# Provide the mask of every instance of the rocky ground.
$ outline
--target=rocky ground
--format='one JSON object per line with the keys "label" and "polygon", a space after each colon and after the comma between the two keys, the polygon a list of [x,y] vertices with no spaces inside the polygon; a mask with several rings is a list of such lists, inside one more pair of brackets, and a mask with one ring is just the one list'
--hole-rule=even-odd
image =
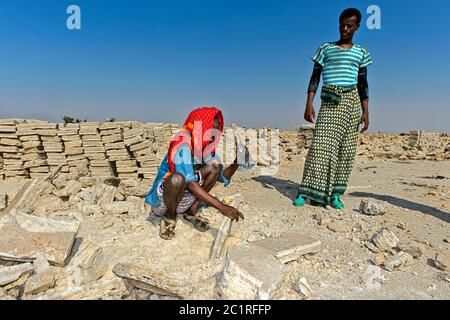
{"label": "rocky ground", "polygon": [[[223,232],[221,214],[207,207],[201,214],[210,220],[211,229],[203,234],[179,217],[174,241],[164,241],[159,236],[159,221],[142,202],[149,186],[136,180],[95,179],[74,174],[57,177],[39,186],[38,197],[17,210],[0,213],[0,285],[0,299],[210,299],[233,298],[312,299],[450,299],[450,161],[408,160],[367,157],[364,149],[359,156],[346,194],[343,198],[345,210],[338,210],[312,207],[294,208],[292,203],[301,179],[305,152],[282,159],[280,168],[275,176],[260,176],[258,169],[249,173],[238,172],[229,187],[218,186],[212,191],[215,196],[239,207],[247,219],[233,224],[219,259],[210,260],[210,253],[218,233]],[[289,231],[312,237],[305,242],[319,240],[321,246],[298,251],[286,262],[252,246],[255,241],[285,236]],[[27,180],[0,180],[0,190],[10,203],[26,184]],[[37,245],[29,250],[13,247],[18,243],[12,226],[18,224],[31,235]],[[31,227],[17,211],[25,211],[43,219],[41,229]],[[73,222],[71,227],[55,225],[49,232],[48,219]],[[63,241],[46,240],[49,234],[58,239],[64,234]],[[68,243],[73,239],[68,252],[61,243]],[[293,239],[293,247],[300,248],[300,244]]]}

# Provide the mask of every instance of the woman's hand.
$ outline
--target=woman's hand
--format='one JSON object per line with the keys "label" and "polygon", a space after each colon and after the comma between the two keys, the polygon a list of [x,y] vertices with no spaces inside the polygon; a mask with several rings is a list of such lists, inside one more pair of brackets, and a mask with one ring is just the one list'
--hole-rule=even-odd
{"label": "woman's hand", "polygon": [[362,133],[363,132],[367,131],[369,127],[369,117],[368,113],[364,112],[361,117],[360,124],[364,124],[364,126],[361,130],[360,132]]}
{"label": "woman's hand", "polygon": [[223,207],[220,208],[221,213],[225,216],[229,218],[233,221],[239,221],[239,218],[244,219],[244,217],[242,213],[241,213],[235,208],[224,204]]}
{"label": "woman's hand", "polygon": [[315,111],[313,106],[312,103],[307,103],[305,110],[304,117],[304,118],[307,122],[314,123],[315,117]]}

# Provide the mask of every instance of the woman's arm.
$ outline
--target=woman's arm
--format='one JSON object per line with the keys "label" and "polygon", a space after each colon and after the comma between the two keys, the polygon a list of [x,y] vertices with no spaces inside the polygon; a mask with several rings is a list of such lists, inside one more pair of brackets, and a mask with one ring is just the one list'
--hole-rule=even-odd
{"label": "woman's arm", "polygon": [[308,94],[306,106],[305,110],[304,119],[309,122],[313,123],[315,118],[315,113],[313,105],[314,98],[316,94],[320,81],[320,79],[323,67],[318,63],[316,62],[314,66],[310,81],[308,88]]}
{"label": "woman's arm", "polygon": [[232,220],[238,221],[240,219],[244,219],[244,216],[235,208],[226,205],[220,201],[216,198],[212,196],[196,182],[193,181],[187,184],[187,189],[195,196],[200,200],[213,207],[220,211],[224,216],[226,216]]}
{"label": "woman's arm", "polygon": [[359,69],[358,76],[358,83],[357,85],[358,91],[361,101],[368,100],[369,98],[369,93],[367,77],[367,67],[364,67]]}
{"label": "woman's arm", "polygon": [[223,171],[223,175],[226,179],[230,180],[233,175],[234,175],[238,168],[237,157],[234,162],[234,163],[229,166]]}
{"label": "woman's arm", "polygon": [[358,78],[358,82],[357,86],[363,112],[361,118],[361,124],[365,124],[361,131],[362,132],[366,131],[369,127],[369,107],[368,103],[369,97],[369,93],[367,77],[367,67],[364,67],[359,69]]}
{"label": "woman's arm", "polygon": [[320,83],[320,79],[323,67],[319,63],[315,62],[309,84],[308,89],[308,93],[312,92],[316,93]]}
{"label": "woman's arm", "polygon": [[187,183],[187,189],[195,196],[200,200],[213,207],[220,211],[221,211],[222,208],[224,204],[216,198],[209,194],[198,182],[194,181]]}

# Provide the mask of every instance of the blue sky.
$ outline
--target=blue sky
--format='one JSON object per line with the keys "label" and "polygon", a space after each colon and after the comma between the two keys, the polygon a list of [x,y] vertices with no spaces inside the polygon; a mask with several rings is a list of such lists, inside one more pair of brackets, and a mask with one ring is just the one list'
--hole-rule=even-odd
{"label": "blue sky", "polygon": [[[338,16],[343,9],[355,6],[363,12],[364,20],[355,40],[370,50],[374,61],[369,70],[371,131],[405,132],[411,129],[450,132],[450,95],[449,84],[450,64],[447,60],[450,55],[450,0],[420,0],[349,1],[337,0],[312,1],[270,0],[148,0],[71,0],[0,0],[0,33],[1,37],[0,64],[0,117],[31,117],[55,121],[66,115],[98,121],[110,117],[125,120],[182,122],[192,108],[203,105],[215,105],[223,109],[227,125],[234,121],[241,125],[259,127],[265,124],[275,127],[291,129],[302,123],[307,87],[312,67],[310,57],[321,43],[338,39]],[[81,7],[82,30],[70,31],[66,28],[66,9],[71,3]],[[381,7],[381,30],[366,29],[367,6],[375,4]],[[316,110],[320,105],[317,97],[315,102]]]}

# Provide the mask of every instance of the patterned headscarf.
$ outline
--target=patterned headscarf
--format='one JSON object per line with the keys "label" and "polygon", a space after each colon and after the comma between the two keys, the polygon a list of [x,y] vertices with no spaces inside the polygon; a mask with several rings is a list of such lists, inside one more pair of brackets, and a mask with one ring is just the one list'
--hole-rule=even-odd
{"label": "patterned headscarf", "polygon": [[[191,111],[182,128],[171,140],[169,147],[168,156],[169,170],[166,178],[175,171],[175,156],[181,144],[186,143],[189,147],[192,155],[197,159],[201,160],[215,152],[220,142],[220,136],[223,131],[224,125],[224,121],[222,113],[220,110],[214,107],[202,107]],[[219,126],[216,132],[214,129],[214,119],[217,118]],[[212,142],[211,141],[214,134],[218,134]]]}

